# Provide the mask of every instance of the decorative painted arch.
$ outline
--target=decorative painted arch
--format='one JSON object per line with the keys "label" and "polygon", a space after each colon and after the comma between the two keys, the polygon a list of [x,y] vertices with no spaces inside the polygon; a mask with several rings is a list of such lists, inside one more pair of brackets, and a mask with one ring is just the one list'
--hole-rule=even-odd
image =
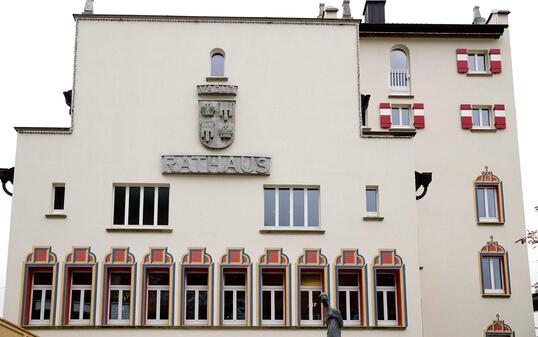
{"label": "decorative painted arch", "polygon": [[488,326],[488,328],[484,331],[485,337],[512,337],[514,336],[514,332],[510,326],[506,324],[504,320],[500,320],[500,315],[498,314],[496,315],[497,319],[493,320],[492,324]]}
{"label": "decorative painted arch", "polygon": [[506,252],[504,248],[500,245],[499,245],[497,241],[494,241],[494,237],[490,235],[490,240],[486,245],[482,247],[481,252],[482,253],[489,254],[493,253],[500,254],[505,254]]}
{"label": "decorative painted arch", "polygon": [[[495,241],[493,236],[490,236],[490,241],[488,241],[486,245],[482,247],[479,254],[480,278],[481,295],[490,297],[493,296],[509,297],[511,293],[510,271],[508,253],[497,241]],[[485,289],[484,280],[484,273],[487,268],[487,258],[498,258],[500,261],[500,266],[503,289],[499,292],[492,292]]]}
{"label": "decorative painted arch", "polygon": [[103,263],[103,278],[101,304],[101,325],[108,325],[108,319],[109,285],[110,273],[113,271],[120,271],[131,273],[130,306],[129,324],[134,325],[136,321],[136,302],[137,280],[137,267],[134,255],[129,251],[129,247],[112,247],[110,253],[105,256]]}
{"label": "decorative painted arch", "polygon": [[208,295],[207,293],[208,304],[207,308],[208,312],[208,326],[212,326],[214,323],[214,291],[213,287],[214,281],[214,266],[213,259],[206,249],[201,247],[195,248],[188,248],[188,252],[181,258],[180,281],[180,307],[179,305],[180,321],[181,325],[185,324],[185,309],[186,300],[185,296],[186,278],[186,271],[191,270],[207,270],[208,274]]}
{"label": "decorative painted arch", "polygon": [[476,183],[500,183],[501,181],[496,175],[495,176],[491,170],[490,172],[487,165],[485,168],[485,169],[475,180]]}
{"label": "decorative painted arch", "polygon": [[69,320],[71,293],[71,281],[72,273],[78,271],[90,271],[92,274],[92,279],[91,292],[92,296],[90,312],[90,325],[96,325],[97,291],[96,293],[98,274],[98,264],[97,259],[90,246],[73,246],[71,252],[66,255],[63,274],[63,291],[61,311],[61,325],[65,325],[69,324]]}
{"label": "decorative painted arch", "polygon": [[19,311],[20,325],[25,326],[29,324],[33,273],[37,271],[51,271],[53,275],[51,297],[51,314],[49,320],[48,325],[54,325],[56,320],[57,295],[59,263],[56,254],[52,252],[52,247],[48,246],[37,246],[32,248],[32,252],[28,254],[26,258],[23,262],[23,270],[20,312]]}
{"label": "decorative painted arch", "polygon": [[219,323],[221,326],[224,322],[223,316],[224,310],[223,306],[224,272],[225,269],[231,270],[236,269],[244,269],[247,275],[246,282],[246,290],[247,296],[246,301],[247,305],[246,312],[246,325],[249,326],[253,324],[253,307],[252,284],[253,283],[252,276],[252,265],[250,257],[245,252],[244,248],[227,248],[225,253],[220,260],[220,280],[219,303]]}
{"label": "decorative painted arch", "polygon": [[363,256],[359,254],[359,249],[341,249],[341,254],[336,257],[335,261],[335,265],[339,267],[345,266],[356,267],[362,267],[366,266],[365,260]]}
{"label": "decorative painted arch", "polygon": [[340,255],[337,256],[335,260],[334,288],[335,296],[336,308],[340,308],[339,289],[339,276],[341,272],[354,273],[358,274],[359,282],[359,294],[360,304],[359,313],[360,318],[358,324],[360,326],[368,326],[369,322],[368,295],[368,285],[367,287],[368,273],[367,266],[364,257],[360,254],[358,249],[347,248],[343,248]]}
{"label": "decorative painted arch", "polygon": [[258,264],[258,303],[257,320],[261,326],[262,322],[262,306],[260,305],[262,297],[262,273],[267,270],[276,271],[282,271],[284,274],[284,294],[285,300],[284,325],[288,326],[291,325],[292,319],[292,295],[291,286],[292,282],[291,277],[291,266],[289,258],[284,252],[282,248],[265,248],[264,254],[260,256]]}
{"label": "decorative painted arch", "polygon": [[159,271],[168,271],[170,279],[169,284],[170,289],[169,304],[168,325],[174,325],[175,294],[175,265],[173,256],[168,251],[168,247],[151,247],[148,253],[142,258],[141,277],[141,281],[142,295],[141,302],[140,325],[146,325],[146,311],[148,274],[148,270]]}
{"label": "decorative painted arch", "polygon": [[380,251],[379,249],[379,254],[374,258],[373,265],[375,267],[399,267],[403,266],[403,262],[402,258],[398,255],[396,254],[396,250],[390,249],[381,249]]}
{"label": "decorative painted arch", "polygon": [[[322,292],[327,294],[329,302],[331,302],[330,285],[330,271],[327,257],[322,254],[321,248],[305,248],[302,255],[299,256],[297,260],[297,300],[296,321],[300,327],[301,323],[301,317],[300,313],[301,303],[301,275],[303,271],[318,271],[322,272]],[[322,310],[322,321],[324,314],[324,310]]]}

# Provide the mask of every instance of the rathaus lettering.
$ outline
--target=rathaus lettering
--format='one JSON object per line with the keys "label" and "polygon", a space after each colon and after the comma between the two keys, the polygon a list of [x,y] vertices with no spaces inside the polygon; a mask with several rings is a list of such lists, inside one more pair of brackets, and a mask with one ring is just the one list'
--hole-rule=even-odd
{"label": "rathaus lettering", "polygon": [[235,175],[270,175],[271,157],[247,156],[226,156],[204,155],[166,155],[161,158],[162,174],[212,174]]}

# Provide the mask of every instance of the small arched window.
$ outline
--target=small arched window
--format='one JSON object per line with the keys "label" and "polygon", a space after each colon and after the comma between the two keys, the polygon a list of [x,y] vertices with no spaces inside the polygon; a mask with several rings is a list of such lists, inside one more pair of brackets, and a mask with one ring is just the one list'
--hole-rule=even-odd
{"label": "small arched window", "polygon": [[216,51],[211,53],[211,76],[218,77],[223,77],[224,75],[224,53],[221,51]]}
{"label": "small arched window", "polygon": [[391,49],[390,58],[390,86],[393,91],[400,91],[409,92],[409,74],[408,55],[403,49],[399,48]]}

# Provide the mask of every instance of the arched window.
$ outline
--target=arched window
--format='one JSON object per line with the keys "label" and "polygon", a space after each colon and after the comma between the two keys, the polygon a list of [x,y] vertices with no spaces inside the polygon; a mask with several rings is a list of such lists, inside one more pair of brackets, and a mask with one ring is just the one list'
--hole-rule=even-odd
{"label": "arched window", "polygon": [[504,203],[503,198],[502,183],[498,177],[496,176],[486,167],[486,169],[475,181],[475,194],[477,222],[480,224],[504,224]]}
{"label": "arched window", "polygon": [[216,51],[211,52],[211,76],[216,77],[223,77],[224,75],[224,52],[220,50]]}
{"label": "arched window", "polygon": [[510,296],[511,292],[510,283],[509,271],[508,254],[505,249],[496,242],[492,235],[489,242],[480,250],[480,266],[481,290],[482,296],[499,296],[503,297]]}
{"label": "arched window", "polygon": [[409,92],[409,74],[408,55],[403,49],[399,48],[395,48],[391,50],[390,57],[390,71],[389,75],[390,79],[390,86],[393,91],[398,91]]}

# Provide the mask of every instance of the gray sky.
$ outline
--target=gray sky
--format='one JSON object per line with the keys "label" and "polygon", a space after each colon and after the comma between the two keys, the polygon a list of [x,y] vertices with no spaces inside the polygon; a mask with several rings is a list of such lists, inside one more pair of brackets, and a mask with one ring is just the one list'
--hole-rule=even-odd
{"label": "gray sky", "polygon": [[[72,82],[74,35],[74,22],[71,14],[82,12],[85,0],[13,0],[1,2],[0,19],[0,167],[10,167],[15,165],[16,134],[12,126],[69,126],[68,110],[63,99],[62,92],[71,88]],[[538,12],[537,1],[509,0],[452,0],[448,1],[416,0],[387,0],[386,13],[388,22],[445,23],[471,23],[473,6],[481,4],[482,16],[487,17],[492,9],[511,9],[510,24],[520,150],[527,228],[538,229],[538,213],[533,210],[533,206],[538,206],[538,136],[536,130],[538,119],[535,102],[538,73],[535,59],[538,54],[538,47],[535,41],[538,31],[535,18]],[[188,0],[95,0],[95,12],[106,14],[144,14],[189,15],[306,17],[317,17],[319,0]],[[11,199],[1,192],[0,197],[0,316],[3,311],[3,303],[10,218]],[[530,250],[531,278],[538,282],[538,249]],[[356,18],[361,17],[364,0],[351,0],[352,15]],[[324,0],[325,4],[341,7],[342,0]]]}

